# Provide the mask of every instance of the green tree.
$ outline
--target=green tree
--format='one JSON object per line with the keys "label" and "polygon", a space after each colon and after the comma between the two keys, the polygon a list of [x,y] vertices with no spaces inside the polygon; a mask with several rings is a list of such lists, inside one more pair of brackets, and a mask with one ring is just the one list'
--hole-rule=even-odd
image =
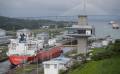
{"label": "green tree", "polygon": [[120,39],[117,39],[114,44],[113,49],[113,51],[118,52],[120,52]]}

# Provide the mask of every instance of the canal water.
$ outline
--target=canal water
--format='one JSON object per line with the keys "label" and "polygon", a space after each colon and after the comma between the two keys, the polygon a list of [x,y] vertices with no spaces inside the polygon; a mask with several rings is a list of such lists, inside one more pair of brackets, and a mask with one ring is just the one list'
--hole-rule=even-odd
{"label": "canal water", "polygon": [[8,69],[9,71],[10,65],[9,61],[4,61],[6,62],[1,62],[0,65],[0,74],[5,74],[6,71],[7,73]]}
{"label": "canal water", "polygon": [[120,21],[120,16],[110,15],[112,16],[108,15],[104,16],[106,15],[100,15],[96,16],[98,15],[94,16],[95,15],[91,16],[93,15],[89,16],[88,17],[88,23],[89,25],[93,25],[95,28],[95,33],[97,38],[104,38],[104,37],[109,35],[110,36],[114,39],[120,39],[120,29],[113,29],[111,23],[110,25],[110,21],[115,21],[120,27],[120,23],[119,19]]}
{"label": "canal water", "polygon": [[[108,23],[111,21],[90,21],[89,24],[94,26],[95,28],[95,34],[97,38],[103,38],[107,36],[110,36],[114,39],[120,39],[120,29],[113,29],[111,24]],[[118,22],[116,23],[120,25],[120,22]]]}

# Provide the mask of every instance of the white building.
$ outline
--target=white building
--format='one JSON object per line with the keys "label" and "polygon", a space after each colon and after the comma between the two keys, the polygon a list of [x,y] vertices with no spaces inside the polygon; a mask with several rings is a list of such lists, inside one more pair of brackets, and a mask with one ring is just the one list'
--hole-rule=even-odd
{"label": "white building", "polygon": [[103,40],[102,43],[103,46],[108,46],[110,42],[107,40]]}
{"label": "white building", "polygon": [[59,58],[55,58],[55,59],[49,61],[43,62],[44,68],[44,74],[59,74],[59,71],[62,70],[68,70],[66,69],[72,65],[72,60],[70,58],[60,57]]}
{"label": "white building", "polygon": [[50,27],[48,26],[42,26],[42,28],[47,29]]}
{"label": "white building", "polygon": [[60,63],[59,65],[60,61],[56,61],[52,60],[53,61],[47,61],[43,63],[44,65],[44,74],[59,74],[59,67]]}
{"label": "white building", "polygon": [[0,37],[6,36],[6,31],[2,29],[0,29]]}
{"label": "white building", "polygon": [[37,34],[36,37],[38,40],[43,40],[45,44],[47,44],[49,39],[49,34],[44,32],[43,33]]}
{"label": "white building", "polygon": [[6,36],[6,31],[2,29],[0,29],[0,44],[8,43],[10,38],[12,38],[12,36]]}
{"label": "white building", "polygon": [[70,66],[74,63],[73,62],[71,58],[61,57],[59,57],[52,60],[56,61],[60,61],[61,62],[59,68],[60,69],[65,70],[70,67],[72,67]]}
{"label": "white building", "polygon": [[56,42],[56,38],[52,38],[51,40],[50,38],[48,42],[49,46],[55,46]]}
{"label": "white building", "polygon": [[102,47],[102,43],[98,41],[99,42],[93,42],[91,46],[91,48],[98,48]]}

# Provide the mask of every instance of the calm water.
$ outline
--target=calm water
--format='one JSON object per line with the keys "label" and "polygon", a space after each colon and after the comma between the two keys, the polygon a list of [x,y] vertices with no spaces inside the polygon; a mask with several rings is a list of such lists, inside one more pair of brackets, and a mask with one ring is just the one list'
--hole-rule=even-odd
{"label": "calm water", "polygon": [[0,74],[3,74],[8,71],[8,70],[10,66],[10,65],[9,61],[5,61],[5,62],[0,63]]}
{"label": "calm water", "polygon": [[[96,37],[98,38],[102,38],[109,35],[114,39],[120,39],[120,29],[112,29],[112,25],[108,24],[110,21],[89,21],[90,26],[91,25],[94,25],[96,33]],[[116,22],[119,24],[120,26],[120,22]]]}

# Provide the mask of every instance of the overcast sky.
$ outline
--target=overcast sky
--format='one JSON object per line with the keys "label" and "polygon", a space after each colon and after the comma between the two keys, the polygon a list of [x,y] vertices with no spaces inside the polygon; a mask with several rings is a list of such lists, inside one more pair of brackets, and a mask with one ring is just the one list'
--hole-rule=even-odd
{"label": "overcast sky", "polygon": [[[31,17],[48,16],[72,16],[76,15],[83,14],[83,4],[84,4],[83,0],[0,0],[0,15],[4,16],[19,17]],[[86,0],[86,13],[89,15],[120,15],[120,0]]]}

